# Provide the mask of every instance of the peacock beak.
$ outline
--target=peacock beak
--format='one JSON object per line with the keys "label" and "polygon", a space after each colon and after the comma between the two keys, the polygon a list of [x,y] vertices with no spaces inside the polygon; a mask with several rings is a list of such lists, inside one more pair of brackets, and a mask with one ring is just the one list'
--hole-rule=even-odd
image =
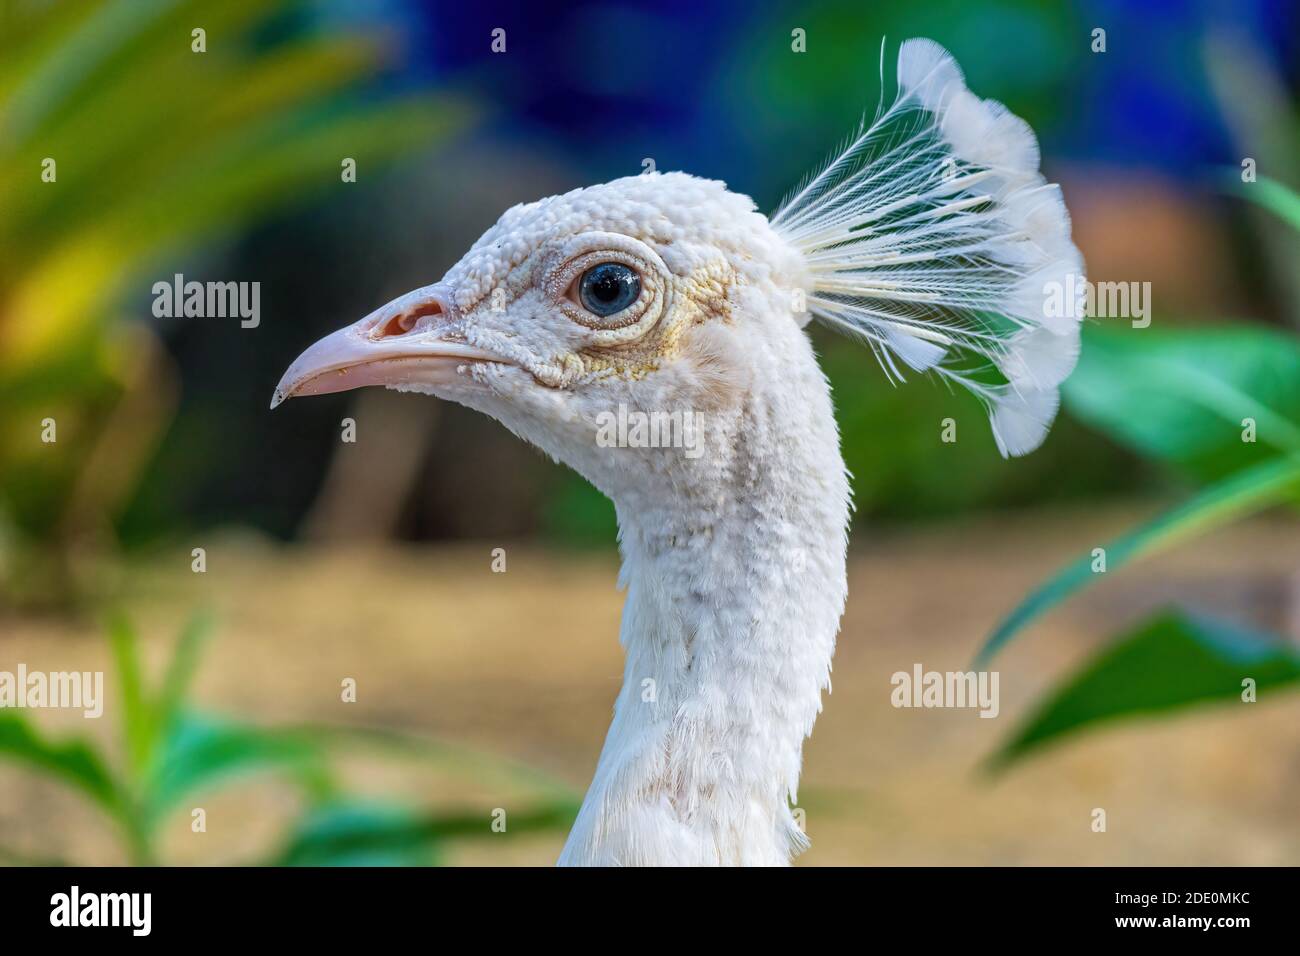
{"label": "peacock beak", "polygon": [[292,397],[338,392],[371,385],[396,386],[446,385],[465,381],[460,369],[475,362],[507,362],[501,356],[446,338],[446,323],[438,318],[451,316],[450,298],[441,286],[435,285],[415,290],[397,298],[359,321],[322,338],[307,349],[290,366],[276,387],[271,403],[271,409]]}

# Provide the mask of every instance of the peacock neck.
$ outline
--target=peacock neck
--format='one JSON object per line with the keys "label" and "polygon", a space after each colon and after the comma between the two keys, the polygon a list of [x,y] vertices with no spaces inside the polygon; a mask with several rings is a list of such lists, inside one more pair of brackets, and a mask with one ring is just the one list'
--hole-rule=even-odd
{"label": "peacock neck", "polygon": [[721,431],[732,437],[722,469],[724,488],[695,488],[658,507],[641,497],[634,502],[617,500],[626,600],[620,633],[626,660],[623,684],[595,775],[560,863],[619,865],[784,864],[807,843],[791,809],[796,799],[803,742],[820,710],[846,591],[845,556],[848,490],[825,381],[818,371],[803,384],[807,400],[794,408],[764,402],[761,393],[751,394]]}

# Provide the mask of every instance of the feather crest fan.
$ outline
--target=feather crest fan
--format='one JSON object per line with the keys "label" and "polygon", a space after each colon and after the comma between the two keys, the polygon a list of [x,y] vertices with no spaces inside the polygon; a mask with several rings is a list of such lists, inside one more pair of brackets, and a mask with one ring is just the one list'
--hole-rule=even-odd
{"label": "feather crest fan", "polygon": [[987,407],[997,446],[1004,456],[1024,455],[1042,443],[1058,409],[1060,384],[1074,368],[1079,350],[1083,261],[1070,236],[1070,220],[1059,189],[1039,173],[1039,146],[1030,126],[997,101],[981,99],[967,89],[958,63],[934,41],[912,38],[899,47],[896,100],[853,136],[844,150],[788,197],[770,221],[781,235],[804,254],[814,283],[806,298],[809,313],[824,324],[868,343],[890,379],[902,380],[904,367],[920,372],[932,371],[971,390]]}

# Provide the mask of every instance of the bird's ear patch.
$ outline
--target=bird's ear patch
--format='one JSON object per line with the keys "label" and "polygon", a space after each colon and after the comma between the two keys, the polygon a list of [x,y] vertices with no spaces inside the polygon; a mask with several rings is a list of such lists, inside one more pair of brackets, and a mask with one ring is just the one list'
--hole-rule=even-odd
{"label": "bird's ear patch", "polygon": [[746,343],[738,326],[722,323],[703,323],[692,327],[684,333],[681,342],[680,360],[696,378],[697,394],[702,395],[712,410],[736,406],[750,389],[752,382],[752,368],[746,357]]}

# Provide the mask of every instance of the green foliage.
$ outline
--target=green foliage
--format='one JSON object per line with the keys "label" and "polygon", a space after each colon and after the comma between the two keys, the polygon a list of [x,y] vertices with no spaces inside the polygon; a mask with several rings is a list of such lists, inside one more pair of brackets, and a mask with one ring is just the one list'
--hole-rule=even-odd
{"label": "green foliage", "polygon": [[566,470],[558,479],[554,491],[547,499],[542,514],[542,532],[548,540],[565,546],[607,548],[617,535],[617,522],[612,502],[582,478]]}
{"label": "green foliage", "polygon": [[[360,802],[346,802],[322,807],[303,821],[289,842],[273,862],[282,866],[354,865],[428,865],[437,859],[438,848],[449,839],[481,838],[494,834],[482,813],[419,815],[389,805]],[[574,816],[574,809],[569,802],[558,802],[525,812],[511,814],[503,820],[508,832],[515,835],[534,832],[550,833],[567,828]]]}
{"label": "green foliage", "polygon": [[1300,656],[1279,637],[1253,632],[1227,622],[1168,611],[1151,618],[1115,640],[1053,691],[991,760],[991,769],[1000,769],[1045,746],[1102,723],[1130,717],[1162,714],[1209,702],[1242,701],[1245,679],[1253,680],[1256,692],[1300,681]]}
{"label": "green foliage", "polygon": [[116,780],[108,770],[94,746],[87,741],[77,738],[54,742],[46,739],[17,711],[0,713],[0,756],[54,777],[78,789],[110,813],[119,810],[121,797]]}
{"label": "green foliage", "polygon": [[[1028,501],[1063,500],[1124,486],[1131,478],[1120,466],[1126,456],[1069,420],[1059,422],[1042,453],[1009,463],[1000,457],[993,442],[986,411],[972,395],[921,375],[897,388],[880,375],[873,358],[859,344],[824,330],[813,330],[821,362],[830,381],[845,463],[852,477],[856,518],[927,519],[979,509],[1011,507]],[[943,422],[950,417],[956,422],[956,442],[942,442]]]}
{"label": "green foliage", "polygon": [[[1300,454],[1300,339],[1279,331],[1240,323],[1235,325],[1165,331],[1154,328],[1114,330],[1093,327],[1087,330],[1079,365],[1064,387],[1064,401],[1071,414],[1137,452],[1172,467],[1198,481],[1214,480],[1283,454]],[[1255,420],[1255,442],[1242,441],[1246,417]]]}
{"label": "green foliage", "polygon": [[1261,176],[1253,183],[1241,183],[1237,170],[1233,170],[1229,181],[1235,193],[1256,203],[1275,214],[1300,232],[1300,196],[1282,184],[1270,178]]}
{"label": "green foliage", "polygon": [[[1207,485],[1189,500],[1105,545],[1105,570],[1110,573],[1143,556],[1273,506],[1300,503],[1300,340],[1269,329],[1240,326],[1166,332],[1149,329],[1118,331],[1088,330],[1079,367],[1062,392],[1069,411],[1121,444]],[[1120,639],[1056,691],[992,760],[1002,766],[1062,736],[1099,722],[1167,711],[1239,693],[1243,677],[1254,677],[1259,687],[1294,682],[1300,675],[1300,658],[1273,639],[1210,619],[1166,614]],[[1063,568],[1034,590],[993,630],[976,659],[984,664],[1042,613],[1097,581],[1091,553]],[[1261,191],[1256,183],[1243,192],[1300,228],[1300,198],[1280,184],[1269,180]]]}
{"label": "green foliage", "polygon": [[[158,687],[151,689],[140,667],[137,635],[121,616],[112,621],[109,634],[120,698],[122,767],[118,770],[94,743],[77,737],[53,742],[40,734],[21,711],[0,712],[0,757],[69,785],[92,801],[117,824],[133,864],[154,864],[158,829],[185,798],[255,774],[273,774],[296,785],[308,808],[284,844],[267,862],[276,865],[425,865],[437,862],[446,840],[491,834],[491,818],[487,812],[420,813],[394,803],[358,800],[341,791],[331,772],[331,758],[341,745],[364,746],[367,751],[442,761],[461,771],[471,767],[478,779],[500,778],[541,788],[545,796],[539,806],[510,814],[508,832],[562,831],[577,812],[570,792],[529,772],[484,755],[464,754],[390,732],[323,727],[261,727],[194,711],[186,700],[189,684],[212,624],[208,615],[198,615],[184,628]],[[0,856],[21,859],[14,854],[0,851]]]}
{"label": "green foliage", "polygon": [[437,864],[436,850],[421,827],[418,816],[408,810],[389,805],[358,801],[320,806],[302,819],[288,842],[272,862],[279,866],[424,866]]}
{"label": "green foliage", "polygon": [[321,741],[307,733],[252,726],[229,720],[196,714],[182,714],[161,740],[142,788],[142,812],[152,823],[180,804],[181,800],[195,791],[214,786],[242,776],[272,770],[292,778],[309,793],[330,793],[331,785],[324,762],[325,756]]}
{"label": "green foliage", "polygon": [[[1107,574],[1136,559],[1155,553],[1188,538],[1279,503],[1300,501],[1300,456],[1268,461],[1218,482],[1184,503],[1162,514],[1104,546]],[[1033,591],[996,627],[979,652],[978,663],[985,663],[1033,620],[1071,595],[1088,587],[1102,577],[1093,570],[1094,558],[1090,553],[1066,566]]]}
{"label": "green foliage", "polygon": [[[383,35],[314,28],[311,5],[301,0],[272,5],[255,0],[142,2],[138,0],[36,4],[0,0],[0,288],[0,472],[0,589],[20,603],[67,603],[79,590],[68,550],[102,542],[169,419],[174,396],[170,367],[147,327],[124,314],[122,301],[171,271],[175,258],[330,188],[341,189],[341,158],[350,157],[365,171],[445,134],[461,122],[461,110],[421,94],[393,97],[371,87],[394,47]],[[58,423],[57,445],[40,441],[41,421],[50,416]],[[192,51],[191,29],[205,28],[207,52]],[[43,180],[47,159],[54,161],[55,180]]]}
{"label": "green foliage", "polygon": [[[1164,547],[1280,503],[1300,503],[1300,339],[1270,330],[1241,325],[1232,327],[1162,332],[1146,328],[1117,331],[1088,330],[1078,368],[1063,390],[1063,400],[1071,412],[1120,443],[1210,485],[1193,498],[1106,546],[1107,571]],[[995,628],[978,656],[986,661],[1041,613],[1096,581],[1090,554],[1063,568],[1033,592]],[[1254,440],[1246,441],[1249,418]]]}
{"label": "green foliage", "polygon": [[[759,5],[745,37],[733,47],[735,61],[727,72],[728,94],[746,105],[734,134],[762,147],[763,161],[744,173],[758,184],[741,186],[768,209],[805,173],[823,159],[829,144],[838,142],[860,118],[864,105],[869,115],[877,102],[877,67],[882,37],[894,48],[904,37],[929,36],[953,52],[969,79],[971,88],[1005,103],[1042,135],[1067,121],[1059,107],[1059,99],[1069,88],[1071,74],[1084,68],[1088,46],[1071,42],[1077,30],[1069,6],[1030,0],[992,0],[978,4],[951,0],[929,3],[864,4],[858,0],[827,0],[803,6],[795,21],[781,5]],[[791,56],[791,30],[796,26],[805,30],[809,54]],[[1006,70],[1006,36],[1016,36],[1016,69]],[[885,98],[893,94],[889,65],[885,66]],[[789,147],[772,151],[771,143],[789,143]]]}

